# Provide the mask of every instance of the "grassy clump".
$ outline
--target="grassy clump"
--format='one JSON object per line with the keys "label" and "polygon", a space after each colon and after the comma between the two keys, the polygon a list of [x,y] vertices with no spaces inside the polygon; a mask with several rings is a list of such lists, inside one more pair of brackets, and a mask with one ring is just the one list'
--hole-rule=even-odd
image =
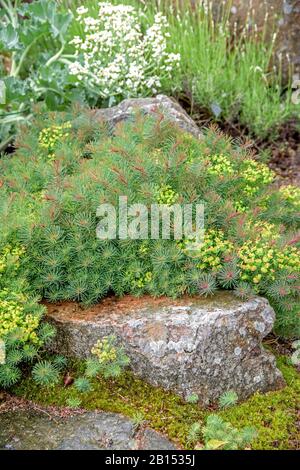
{"label": "grassy clump", "polygon": [[174,44],[178,44],[178,50],[182,58],[182,72],[191,94],[194,104],[199,104],[207,108],[217,120],[223,119],[233,122],[237,120],[249,129],[251,133],[261,138],[265,137],[276,131],[279,126],[296,113],[296,107],[291,100],[291,91],[290,87],[284,95],[281,70],[281,64],[274,68],[274,45],[277,31],[268,30],[267,22],[264,29],[258,33],[253,18],[248,18],[241,31],[237,34],[229,24],[231,1],[219,6],[217,19],[211,2],[196,2],[196,7],[192,11],[188,0],[179,11],[179,16],[174,13],[168,17],[171,24],[171,35]]}
{"label": "grassy clump", "polygon": [[[277,329],[284,334],[297,334],[299,326],[299,293],[298,284],[300,267],[299,246],[299,189],[291,187],[280,192],[271,186],[274,175],[265,164],[254,160],[248,150],[212,128],[208,130],[200,141],[185,133],[167,121],[138,115],[132,122],[118,124],[114,135],[94,118],[94,113],[80,108],[68,113],[39,114],[31,127],[24,128],[17,141],[18,148],[13,158],[6,157],[1,160],[2,185],[0,189],[1,215],[5,229],[1,234],[0,244],[7,244],[13,240],[23,245],[27,253],[22,266],[22,273],[33,290],[50,301],[77,300],[86,305],[91,305],[111,293],[120,296],[126,294],[179,297],[184,294],[211,295],[218,288],[233,290],[243,299],[256,292],[267,296],[277,310]],[[121,239],[117,231],[115,239],[101,240],[96,237],[97,209],[100,203],[108,203],[118,209],[119,196],[128,196],[128,205],[138,203],[148,208],[154,203],[164,204],[169,208],[174,204],[205,204],[205,232],[202,244],[193,237],[183,236],[179,239],[150,239],[150,211],[145,219],[149,222],[145,232],[137,230],[139,239]],[[61,137],[52,136],[51,130],[61,128]]]}
{"label": "grassy clump", "polygon": [[[114,380],[92,379],[92,390],[81,393],[75,386],[65,387],[61,380],[60,384],[48,389],[42,389],[30,378],[22,381],[13,391],[17,395],[44,405],[70,406],[73,402],[88,410],[100,409],[106,411],[121,413],[135,420],[139,417],[139,421],[147,421],[150,427],[166,434],[177,443],[185,448],[191,448],[204,442],[201,430],[211,412],[201,408],[196,404],[184,402],[176,395],[151,386],[136,378],[131,373],[127,372]],[[294,367],[288,364],[286,358],[282,357],[278,359],[278,365],[284,376],[288,386],[281,390],[264,394],[257,393],[246,401],[222,411],[212,411],[240,431],[245,427],[256,428],[257,436],[250,446],[254,449],[296,449],[298,432],[297,427],[297,410],[299,406],[300,378]],[[67,371],[75,378],[81,376],[85,367],[84,362],[74,362]]]}

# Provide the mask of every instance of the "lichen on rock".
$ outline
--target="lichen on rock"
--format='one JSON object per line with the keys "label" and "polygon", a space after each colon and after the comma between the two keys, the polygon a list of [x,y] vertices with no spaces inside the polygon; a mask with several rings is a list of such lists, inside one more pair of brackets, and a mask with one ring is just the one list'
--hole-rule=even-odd
{"label": "lichen on rock", "polygon": [[196,393],[201,403],[205,405],[217,400],[224,391],[233,390],[243,399],[258,391],[264,392],[277,389],[284,385],[282,375],[276,367],[275,358],[262,347],[262,339],[271,331],[275,317],[274,312],[266,299],[259,297],[243,302],[237,299],[230,292],[224,292],[209,299],[197,298],[185,298],[174,301],[167,299],[154,299],[147,297],[137,300],[129,296],[119,300],[110,300],[83,312],[75,304],[49,305],[47,319],[57,327],[57,335],[51,346],[51,351],[58,351],[62,354],[81,358],[88,357],[91,349],[98,339],[111,334],[115,335],[131,360],[131,368],[134,373],[151,384],[175,392],[184,397]]}

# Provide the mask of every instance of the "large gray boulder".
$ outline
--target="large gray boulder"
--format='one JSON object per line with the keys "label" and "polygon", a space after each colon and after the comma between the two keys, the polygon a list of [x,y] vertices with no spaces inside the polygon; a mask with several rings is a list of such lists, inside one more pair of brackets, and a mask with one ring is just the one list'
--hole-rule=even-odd
{"label": "large gray boulder", "polygon": [[90,412],[82,414],[77,414],[63,418],[53,415],[49,412],[30,410],[16,410],[0,413],[0,449],[13,450],[128,450],[144,449],[149,450],[173,450],[177,448],[164,436],[148,428],[138,429],[130,419],[115,413],[98,412]]}
{"label": "large gray boulder", "polygon": [[113,127],[120,122],[132,118],[137,109],[147,114],[156,115],[163,114],[165,118],[176,123],[179,127],[200,139],[201,135],[200,129],[179,104],[175,100],[164,95],[159,95],[152,98],[132,98],[123,100],[119,105],[109,108],[100,109],[96,111],[95,116],[97,118],[103,120]]}
{"label": "large gray boulder", "polygon": [[76,303],[66,303],[59,305],[48,305],[47,319],[57,327],[57,335],[51,346],[51,350],[69,356],[84,358],[90,356],[91,349],[98,339],[111,334],[115,334],[131,359],[131,368],[134,373],[152,384],[177,393],[185,397],[193,393],[198,394],[200,402],[204,404],[217,400],[224,391],[234,390],[242,400],[257,391],[263,392],[276,389],[284,385],[282,375],[276,367],[275,358],[262,347],[262,339],[271,331],[275,317],[274,312],[266,299],[259,297],[243,302],[228,292],[220,293],[211,298],[184,298],[176,301],[164,298],[156,299],[145,297],[138,299],[129,296],[122,299],[106,299],[101,303],[85,311]]}

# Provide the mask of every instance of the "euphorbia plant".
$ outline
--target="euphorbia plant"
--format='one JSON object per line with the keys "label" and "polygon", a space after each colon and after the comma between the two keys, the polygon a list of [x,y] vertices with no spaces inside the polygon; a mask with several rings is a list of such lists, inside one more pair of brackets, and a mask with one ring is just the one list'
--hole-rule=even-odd
{"label": "euphorbia plant", "polygon": [[[266,295],[276,310],[277,316],[276,328],[280,333],[295,336],[299,335],[299,278],[300,268],[299,235],[300,221],[299,206],[300,194],[298,188],[288,187],[279,191],[272,184],[274,173],[264,164],[251,158],[249,151],[213,129],[203,132],[203,138],[198,140],[182,132],[170,123],[137,115],[135,121],[118,125],[113,136],[107,127],[96,120],[93,111],[77,108],[67,113],[40,113],[29,128],[24,127],[16,142],[18,148],[13,158],[5,157],[0,161],[2,185],[0,189],[0,215],[4,229],[0,235],[5,241],[15,237],[26,247],[25,261],[27,278],[31,288],[49,301],[74,300],[90,305],[113,293],[119,296],[126,294],[179,297],[184,294],[212,295],[219,288],[230,290],[243,299],[255,294]],[[100,239],[95,235],[98,223],[97,207],[102,203],[118,204],[119,196],[126,196],[129,204],[141,204],[149,208],[153,203],[168,205],[201,203],[205,205],[205,231],[202,243],[187,237],[173,239],[151,238],[151,233],[144,239]]]}

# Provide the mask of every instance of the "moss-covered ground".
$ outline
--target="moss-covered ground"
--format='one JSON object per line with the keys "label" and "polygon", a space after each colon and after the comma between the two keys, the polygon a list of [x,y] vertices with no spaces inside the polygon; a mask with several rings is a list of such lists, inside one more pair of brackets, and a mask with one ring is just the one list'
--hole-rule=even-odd
{"label": "moss-covered ground", "polygon": [[[127,372],[116,380],[94,379],[93,384],[93,390],[86,393],[79,393],[74,386],[66,386],[62,383],[49,389],[43,389],[35,384],[30,377],[23,380],[12,392],[17,395],[43,405],[51,405],[66,406],[68,398],[79,398],[81,402],[81,407],[90,410],[101,410],[121,413],[138,421],[145,420],[149,426],[165,434],[183,448],[193,448],[196,443],[189,440],[189,433],[191,426],[196,422],[204,424],[208,413],[217,413],[238,428],[249,425],[255,426],[259,437],[251,444],[253,449],[300,449],[299,425],[300,393],[300,377],[295,367],[289,364],[288,357],[278,357],[278,366],[282,372],[287,383],[285,389],[265,394],[256,394],[244,402],[222,411],[217,409],[203,409],[199,405],[186,403],[175,395],[153,387],[134,377],[131,373]],[[75,377],[83,373],[83,364],[73,361],[69,368],[68,373]]]}

